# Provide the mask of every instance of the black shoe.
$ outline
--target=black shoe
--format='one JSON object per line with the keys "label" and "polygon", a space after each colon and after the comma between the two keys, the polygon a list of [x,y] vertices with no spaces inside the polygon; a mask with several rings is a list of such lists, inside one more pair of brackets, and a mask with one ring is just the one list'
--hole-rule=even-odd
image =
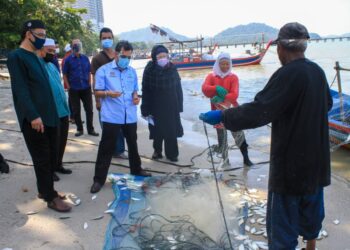
{"label": "black shoe", "polygon": [[254,163],[252,163],[248,157],[244,159],[244,165],[245,165],[249,167],[254,165]]}
{"label": "black shoe", "polygon": [[152,156],[152,160],[153,158],[154,160],[163,158],[162,153],[157,152],[155,151]]}
{"label": "black shoe", "polygon": [[103,186],[99,183],[97,182],[93,182],[95,183],[91,186],[90,193],[96,193],[100,191],[102,187]]}
{"label": "black shoe", "polygon": [[178,162],[178,158],[176,157],[172,157],[170,158],[166,158],[172,162]]}
{"label": "black shoe", "polygon": [[99,133],[98,133],[93,130],[93,131],[88,132],[89,135],[95,136],[99,136]]}
{"label": "black shoe", "polygon": [[84,132],[82,131],[77,131],[77,133],[75,133],[75,136],[78,137],[84,134]]}
{"label": "black shoe", "polygon": [[62,166],[62,167],[59,168],[54,171],[61,173],[62,174],[71,174],[72,172],[72,170],[68,169],[67,169]]}
{"label": "black shoe", "polygon": [[147,177],[151,177],[152,175],[152,174],[145,171],[146,170],[142,170],[136,173],[130,173],[133,175]]}
{"label": "black shoe", "polygon": [[53,180],[56,182],[60,180],[60,179],[55,172],[54,174],[53,172]]}
{"label": "black shoe", "polygon": [[0,172],[3,173],[9,173],[9,166],[6,161],[4,161],[0,163]]}

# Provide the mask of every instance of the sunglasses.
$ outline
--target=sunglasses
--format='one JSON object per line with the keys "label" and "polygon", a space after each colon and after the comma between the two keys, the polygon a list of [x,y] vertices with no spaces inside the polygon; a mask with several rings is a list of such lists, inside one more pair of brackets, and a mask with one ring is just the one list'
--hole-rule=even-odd
{"label": "sunglasses", "polygon": [[131,56],[121,55],[118,56],[121,58],[126,58],[131,59]]}

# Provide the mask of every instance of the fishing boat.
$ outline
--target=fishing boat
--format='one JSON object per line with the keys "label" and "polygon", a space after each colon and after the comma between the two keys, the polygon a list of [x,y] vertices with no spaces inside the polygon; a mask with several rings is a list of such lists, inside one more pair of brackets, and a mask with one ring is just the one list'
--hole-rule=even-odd
{"label": "fishing boat", "polygon": [[350,137],[349,139],[350,133],[350,96],[345,94],[339,95],[339,92],[331,89],[331,95],[333,99],[333,108],[329,112],[329,128],[330,140],[331,144],[344,146],[350,150]]}
{"label": "fishing boat", "polygon": [[340,70],[350,71],[349,69],[345,69],[340,67],[337,61],[335,68],[337,72],[336,78],[338,79],[338,91],[331,89],[330,91],[333,101],[333,105],[332,109],[328,112],[329,122],[329,134],[330,138],[331,146],[336,148],[340,146],[350,149],[350,96],[342,92],[341,84],[340,79]]}
{"label": "fishing boat", "polygon": [[[216,60],[213,55],[214,51],[218,47],[216,43],[213,48],[214,49],[209,49],[208,53],[203,53],[203,42],[204,38],[197,38],[199,39],[181,41],[171,37],[168,33],[157,26],[151,24],[150,29],[155,33],[160,33],[161,36],[168,36],[169,42],[161,43],[167,46],[170,50],[170,59],[172,63],[176,66],[178,70],[191,70],[212,68]],[[258,53],[251,54],[250,50],[246,51],[248,52],[247,56],[232,58],[232,66],[236,67],[239,66],[244,66],[255,65],[260,64],[266,52],[270,46],[272,41],[267,43],[266,47],[265,49],[263,45],[259,47]]]}

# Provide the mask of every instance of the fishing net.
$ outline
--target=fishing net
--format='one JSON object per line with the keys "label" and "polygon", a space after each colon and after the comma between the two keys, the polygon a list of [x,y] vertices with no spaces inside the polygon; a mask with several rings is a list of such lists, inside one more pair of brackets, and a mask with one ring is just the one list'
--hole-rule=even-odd
{"label": "fishing net", "polygon": [[[126,175],[112,175],[113,187],[117,200],[113,204],[110,211],[112,219],[107,232],[105,245],[104,249],[157,249],[216,250],[231,249],[228,237],[217,200],[214,179],[205,180],[198,174],[194,173],[190,175],[176,174],[139,179]],[[224,182],[220,181],[220,188],[225,206],[225,212],[229,226],[229,234],[235,250],[242,244],[242,240],[234,239],[239,235],[244,235],[244,223],[248,217],[244,215],[244,209],[239,198],[240,190],[234,183],[229,181]]]}

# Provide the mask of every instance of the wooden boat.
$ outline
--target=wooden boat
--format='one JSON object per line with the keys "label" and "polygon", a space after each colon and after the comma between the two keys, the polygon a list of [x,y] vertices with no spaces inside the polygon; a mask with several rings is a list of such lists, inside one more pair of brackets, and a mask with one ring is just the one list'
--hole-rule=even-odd
{"label": "wooden boat", "polygon": [[328,112],[329,120],[329,132],[330,140],[331,144],[337,145],[341,145],[349,149],[350,149],[350,120],[350,96],[343,93],[340,98],[339,92],[331,89],[331,93],[333,100],[333,105],[332,109]]}
{"label": "wooden boat", "polygon": [[[169,42],[161,43],[170,48],[170,59],[172,63],[176,66],[178,70],[191,70],[212,68],[216,60],[212,55],[217,45],[214,45],[214,48],[207,53],[203,53],[203,48],[202,43],[205,38],[202,38],[191,40],[180,41],[168,35],[168,33],[157,26],[151,24],[150,29],[155,33],[160,33],[161,36],[168,36]],[[246,66],[260,64],[266,52],[270,46],[272,41],[267,43],[266,48],[260,47],[259,52],[255,54],[244,57],[232,58],[232,66]],[[183,47],[186,43],[188,45],[186,49]],[[174,49],[177,44],[178,48]]]}

